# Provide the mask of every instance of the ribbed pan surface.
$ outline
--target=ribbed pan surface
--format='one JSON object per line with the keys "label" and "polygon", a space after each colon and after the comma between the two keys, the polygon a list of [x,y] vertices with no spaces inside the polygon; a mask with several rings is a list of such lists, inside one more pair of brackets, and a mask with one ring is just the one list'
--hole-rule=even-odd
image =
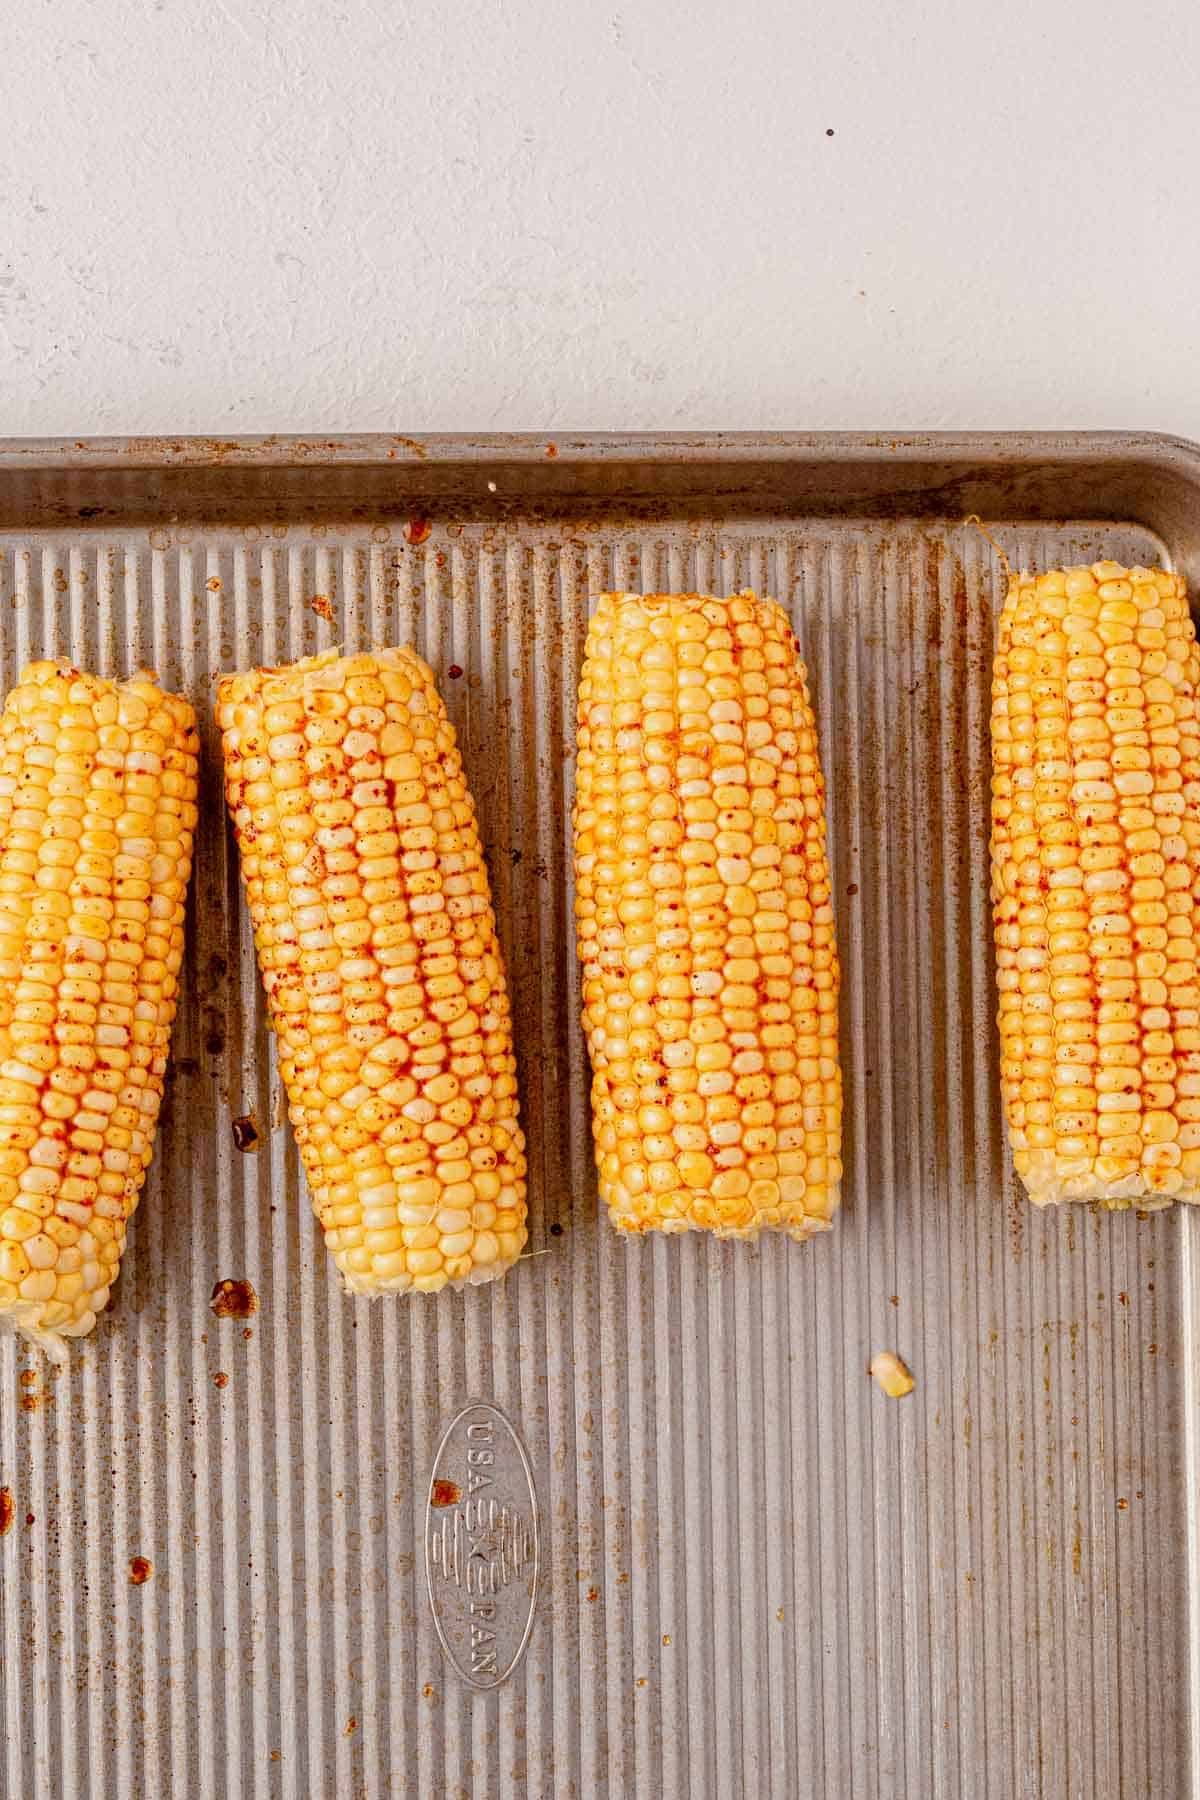
{"label": "ribbed pan surface", "polygon": [[[979,536],[947,527],[663,521],[635,528],[496,525],[325,527],[0,541],[0,673],[6,686],[26,658],[63,652],[108,674],[149,663],[203,709],[205,759],[188,962],[158,1149],[111,1312],[60,1374],[8,1339],[0,1347],[0,1474],[15,1515],[0,1543],[0,1791],[13,1800],[114,1796],[667,1796],[891,1797],[1176,1795],[1188,1757],[1187,1504],[1184,1381],[1194,1321],[1184,1295],[1192,1229],[1178,1216],[1033,1215],[1007,1170],[997,1106],[987,889],[988,682],[997,568]],[[747,583],[789,604],[812,671],[828,780],[843,982],[848,1181],[837,1229],[815,1244],[622,1241],[597,1216],[572,938],[569,834],[574,694],[589,598],[603,588],[732,590]],[[211,704],[215,672],[345,644],[414,641],[439,673],[482,815],[513,990],[530,1165],[533,1254],[501,1285],[429,1301],[352,1302],[341,1294],[308,1207],[283,1109],[221,795]],[[442,1660],[424,1584],[425,1498],[441,1429],[470,1398],[498,1403],[528,1444],[541,1508],[542,1593],[528,1656],[497,1693],[474,1695]],[[1017,561],[1156,560],[1161,549],[1140,530],[1082,525],[1001,534]],[[914,1395],[890,1403],[866,1374],[879,1348],[897,1348],[917,1376]],[[209,1300],[220,1280],[252,1283],[257,1312],[218,1319]],[[259,1150],[239,1151],[232,1123],[253,1114]]]}

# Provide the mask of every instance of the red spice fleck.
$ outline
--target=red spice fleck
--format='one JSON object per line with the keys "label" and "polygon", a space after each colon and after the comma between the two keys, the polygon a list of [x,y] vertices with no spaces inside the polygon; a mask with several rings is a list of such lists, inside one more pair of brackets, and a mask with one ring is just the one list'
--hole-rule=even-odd
{"label": "red spice fleck", "polygon": [[243,1338],[248,1340],[252,1338],[254,1334],[253,1332],[253,1328],[247,1327],[243,1331]]}
{"label": "red spice fleck", "polygon": [[854,883],[849,883],[846,889],[846,892],[849,897],[853,897],[857,895],[859,891],[858,885]]}
{"label": "red spice fleck", "polygon": [[214,1383],[217,1388],[222,1389],[228,1385],[229,1377],[227,1373],[223,1371],[217,1371],[213,1376]]}
{"label": "red spice fleck", "polygon": [[585,1598],[590,1602],[594,1602],[598,1600],[598,1591],[594,1586],[588,1589]]}
{"label": "red spice fleck", "polygon": [[449,679],[458,679],[462,677],[463,673],[462,667],[455,663],[449,666],[448,675]]}
{"label": "red spice fleck", "polygon": [[315,594],[310,599],[308,603],[310,609],[319,617],[329,622],[333,621],[333,611],[331,602],[329,597],[323,594]]}
{"label": "red spice fleck", "polygon": [[454,1482],[446,1479],[436,1478],[432,1483],[430,1503],[434,1507],[445,1507],[459,1504],[462,1498],[461,1488]]}
{"label": "red spice fleck", "polygon": [[556,458],[558,454],[558,447],[556,443],[550,442],[547,446],[545,454],[550,459]]}
{"label": "red spice fleck", "polygon": [[404,530],[404,536],[411,545],[418,545],[425,542],[431,534],[431,524],[426,518],[416,517],[409,521]]}
{"label": "red spice fleck", "polygon": [[351,1716],[347,1723],[344,1731],[344,1735],[349,1736],[357,1729],[358,1721],[356,1716]]}
{"label": "red spice fleck", "polygon": [[254,1114],[252,1112],[232,1121],[232,1130],[235,1146],[240,1152],[250,1153],[258,1151],[260,1141],[260,1133]]}
{"label": "red spice fleck", "polygon": [[31,1369],[22,1370],[19,1376],[19,1382],[22,1387],[32,1387],[36,1385],[37,1377],[36,1371]]}
{"label": "red spice fleck", "polygon": [[893,1295],[889,1297],[890,1299],[890,1304],[894,1307],[899,1307],[899,1295]]}
{"label": "red spice fleck", "polygon": [[216,1316],[243,1319],[255,1313],[259,1304],[255,1289],[249,1281],[226,1278],[216,1283],[212,1291],[210,1303],[211,1309]]}
{"label": "red spice fleck", "polygon": [[1117,1296],[1118,1302],[1122,1305],[1127,1306],[1129,1303],[1129,1295],[1125,1292],[1120,1292]]}
{"label": "red spice fleck", "polygon": [[32,1526],[35,1522],[35,1516],[32,1512],[28,1512],[25,1516],[25,1522],[26,1526]]}
{"label": "red spice fleck", "polygon": [[153,1571],[152,1563],[146,1558],[139,1555],[132,1558],[130,1562],[130,1582],[134,1585],[143,1585],[150,1577]]}
{"label": "red spice fleck", "polygon": [[427,1683],[422,1687],[422,1695],[427,1698],[435,1697],[435,1690],[432,1684]]}
{"label": "red spice fleck", "polygon": [[1118,1510],[1128,1510],[1129,1503],[1126,1498],[1118,1498],[1117,1502],[1116,1502]]}
{"label": "red spice fleck", "polygon": [[11,1492],[6,1486],[0,1489],[0,1537],[8,1532],[14,1523],[15,1513],[14,1501]]}
{"label": "red spice fleck", "polygon": [[216,593],[222,590],[222,582],[220,577],[214,576],[209,578],[206,584],[208,591]]}

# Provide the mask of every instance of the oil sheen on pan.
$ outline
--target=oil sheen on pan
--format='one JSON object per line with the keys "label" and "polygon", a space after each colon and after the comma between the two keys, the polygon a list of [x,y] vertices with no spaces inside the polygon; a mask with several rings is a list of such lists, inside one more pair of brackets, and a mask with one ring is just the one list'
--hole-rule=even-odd
{"label": "oil sheen on pan", "polygon": [[446,1658],[463,1681],[481,1691],[497,1687],[512,1674],[527,1648],[534,1620],[539,1574],[538,1506],[529,1457],[515,1429],[503,1412],[488,1402],[474,1402],[461,1409],[445,1428],[430,1472],[425,1531],[426,1580],[432,1616]]}

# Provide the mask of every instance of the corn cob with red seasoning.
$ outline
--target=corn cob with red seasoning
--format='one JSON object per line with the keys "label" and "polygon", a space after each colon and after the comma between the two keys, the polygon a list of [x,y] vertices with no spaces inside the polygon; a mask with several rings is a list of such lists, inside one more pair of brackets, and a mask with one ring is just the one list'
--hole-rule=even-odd
{"label": "corn cob with red seasoning", "polygon": [[775,602],[744,593],[725,600],[696,594],[640,595],[602,595],[590,627],[579,694],[575,844],[577,945],[583,969],[584,1021],[593,1070],[593,1124],[601,1191],[615,1225],[628,1231],[704,1229],[745,1238],[773,1226],[801,1239],[827,1228],[839,1199],[842,1094],[837,1041],[838,966],[826,849],[823,781],[806,678],[787,616]]}
{"label": "corn cob with red seasoning", "polygon": [[481,1283],[507,1271],[527,1241],[524,1142],[519,1126],[509,1002],[477,826],[451,724],[428,667],[408,648],[349,657],[330,652],[285,667],[229,676],[219,683],[218,716],[224,739],[227,795],[297,1142],[326,1241],[349,1290],[366,1294]]}
{"label": "corn cob with red seasoning", "polygon": [[28,666],[0,713],[0,1317],[61,1361],[66,1339],[87,1333],[107,1303],[153,1147],[184,945],[184,914],[196,815],[197,741],[192,706],[143,675],[120,684],[81,672],[63,661]]}
{"label": "corn cob with red seasoning", "polygon": [[1001,617],[993,683],[992,881],[998,985],[1002,1090],[1014,1162],[1034,1203],[1087,1199],[1115,1208],[1200,1200],[1200,977],[1197,966],[1197,899],[1200,894],[1200,657],[1183,581],[1173,573],[1104,563],[1012,579]]}

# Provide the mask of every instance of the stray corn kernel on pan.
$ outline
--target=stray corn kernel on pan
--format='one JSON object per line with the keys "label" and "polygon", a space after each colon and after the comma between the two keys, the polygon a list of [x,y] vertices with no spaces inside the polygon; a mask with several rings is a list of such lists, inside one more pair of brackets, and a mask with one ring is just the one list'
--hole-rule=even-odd
{"label": "stray corn kernel on pan", "polygon": [[[853,438],[32,446],[0,451],[0,694],[16,695],[31,663],[118,689],[153,680],[193,712],[197,762],[179,962],[164,856],[187,812],[110,734],[88,790],[79,777],[113,721],[62,718],[31,759],[20,856],[0,876],[1,1003],[22,1009],[0,1099],[25,1282],[61,1232],[45,1155],[100,1231],[64,1223],[50,1274],[97,1300],[112,1290],[63,1363],[0,1331],[0,1788],[499,1792],[1173,1792],[1190,1750],[1193,1211],[1162,1205],[1188,1189],[1192,1069],[1182,863],[1193,780],[1184,610],[1147,588],[1200,575],[1200,462],[1165,439]],[[583,707],[589,627],[610,595],[622,709]],[[496,1561],[488,1640],[458,1548],[489,1525],[504,1561]],[[960,523],[977,512],[1022,580],[1002,692],[997,634],[1008,584],[994,549]],[[228,756],[219,709],[239,675],[246,739]],[[344,712],[302,670],[344,670]]]}

